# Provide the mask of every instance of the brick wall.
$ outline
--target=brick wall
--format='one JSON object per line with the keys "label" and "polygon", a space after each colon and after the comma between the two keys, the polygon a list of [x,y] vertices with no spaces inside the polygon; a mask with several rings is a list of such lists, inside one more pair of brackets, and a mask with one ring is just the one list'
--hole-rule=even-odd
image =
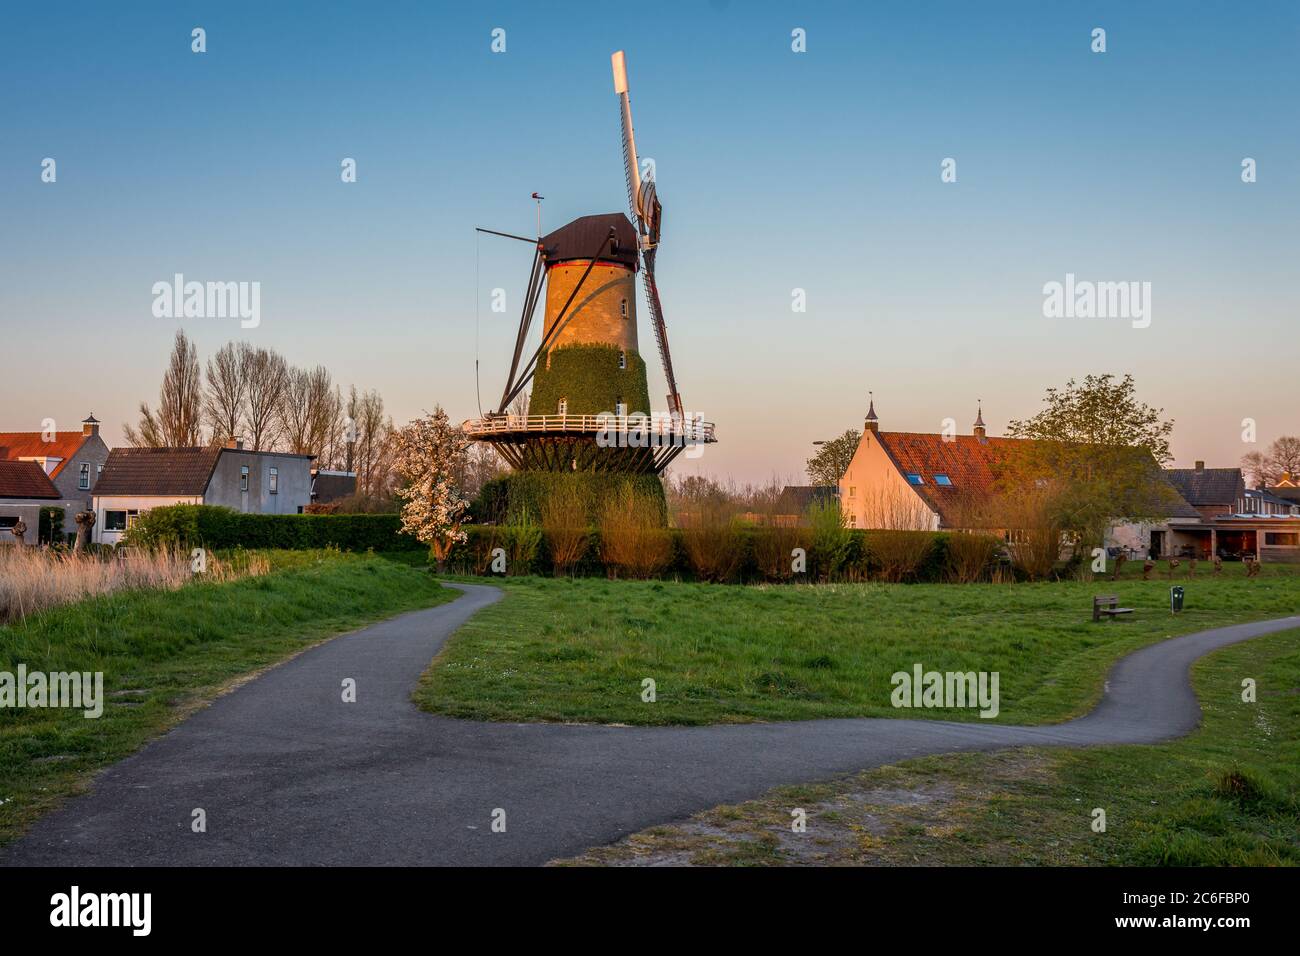
{"label": "brick wall", "polygon": [[[629,269],[615,264],[599,263],[591,271],[567,313],[568,317],[555,345],[590,344],[607,344],[631,352],[638,351],[637,336],[635,274]],[[562,262],[549,268],[547,281],[545,331],[548,335],[561,309],[580,280],[590,260]]]}

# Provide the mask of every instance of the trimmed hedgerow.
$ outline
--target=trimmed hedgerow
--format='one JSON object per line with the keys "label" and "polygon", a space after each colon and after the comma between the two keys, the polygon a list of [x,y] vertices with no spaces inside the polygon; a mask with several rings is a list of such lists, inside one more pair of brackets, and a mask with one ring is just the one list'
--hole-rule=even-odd
{"label": "trimmed hedgerow", "polygon": [[400,517],[395,514],[334,514],[330,515],[288,514],[247,514],[223,507],[206,505],[176,505],[155,508],[141,514],[127,535],[127,544],[148,547],[176,544],[221,549],[237,547],[297,550],[331,547],[354,551],[424,550],[423,546],[411,536],[400,534]]}
{"label": "trimmed hedgerow", "polygon": [[[245,548],[301,550],[331,547],[352,551],[419,551],[425,549],[413,536],[400,534],[400,517],[395,514],[280,515],[246,514],[219,506],[177,505],[156,508],[141,514],[126,537],[129,545],[144,547],[167,545],[202,546],[214,549]],[[765,581],[866,580],[894,574],[879,557],[890,552],[888,536],[915,532],[846,530],[844,538],[835,534],[832,548],[819,541],[815,528],[786,529],[740,526],[733,535],[738,558],[724,579],[733,583]],[[492,548],[502,547],[511,573],[552,574],[554,570],[546,530],[533,517],[523,526],[466,524],[467,542],[452,551],[448,570],[471,574],[489,573]],[[946,532],[926,532],[929,542],[920,559],[901,580],[931,583],[951,579]],[[687,538],[698,530],[674,528],[663,530],[671,545],[671,555],[659,575],[666,578],[697,579]],[[618,572],[603,563],[600,528],[592,525],[581,554],[566,572],[576,576],[607,576]],[[806,571],[788,574],[774,562],[794,546],[806,549]],[[509,567],[511,560],[523,567]]]}

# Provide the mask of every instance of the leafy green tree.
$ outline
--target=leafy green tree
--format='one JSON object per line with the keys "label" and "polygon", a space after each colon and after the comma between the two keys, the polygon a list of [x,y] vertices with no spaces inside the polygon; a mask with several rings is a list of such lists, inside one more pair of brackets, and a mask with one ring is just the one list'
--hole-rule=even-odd
{"label": "leafy green tree", "polygon": [[1009,423],[1008,436],[1030,440],[1009,454],[1002,468],[1008,489],[1034,487],[1050,495],[1052,518],[1073,542],[1086,546],[1100,543],[1108,526],[1117,518],[1136,521],[1165,519],[1176,497],[1160,469],[1172,459],[1169,443],[1174,421],[1162,419],[1163,411],[1139,401],[1131,374],[1117,380],[1113,374],[1087,375],[1081,383],[1072,379],[1062,388],[1047,388],[1043,410],[1029,419]]}
{"label": "leafy green tree", "polygon": [[854,429],[849,429],[839,437],[824,443],[817,455],[807,460],[806,469],[809,480],[814,486],[825,486],[836,485],[847,469],[856,451],[862,434]]}

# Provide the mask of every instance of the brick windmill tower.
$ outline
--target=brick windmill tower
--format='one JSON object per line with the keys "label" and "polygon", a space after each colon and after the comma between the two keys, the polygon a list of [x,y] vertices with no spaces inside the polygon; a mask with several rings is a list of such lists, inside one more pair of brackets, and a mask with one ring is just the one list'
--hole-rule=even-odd
{"label": "brick windmill tower", "polygon": [[[624,162],[632,220],[620,212],[583,216],[536,240],[489,230],[482,231],[532,244],[534,256],[509,373],[497,411],[462,426],[470,438],[492,443],[517,472],[571,472],[631,476],[655,476],[683,451],[716,441],[713,425],[685,413],[673,370],[655,275],[662,211],[652,178],[641,178],[633,132],[624,55],[621,50],[612,56],[615,90],[620,102]],[[639,349],[636,280],[639,273],[668,388],[667,410],[651,410],[645,364]],[[545,302],[540,344],[529,352],[529,331],[545,286]],[[508,407],[531,384],[528,415],[508,415]]]}

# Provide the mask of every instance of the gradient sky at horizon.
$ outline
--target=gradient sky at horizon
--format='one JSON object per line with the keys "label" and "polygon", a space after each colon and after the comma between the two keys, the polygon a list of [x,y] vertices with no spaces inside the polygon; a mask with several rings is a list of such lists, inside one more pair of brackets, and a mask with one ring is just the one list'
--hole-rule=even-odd
{"label": "gradient sky at horizon", "polygon": [[[749,4],[716,2],[653,5],[136,3],[9,7],[0,12],[0,324],[7,352],[0,429],[37,429],[47,415],[66,429],[93,409],[114,445],[142,399],[152,404],[176,326],[193,336],[203,359],[232,337],[278,348],[295,365],[326,365],[341,384],[379,389],[398,424],[440,403],[457,419],[476,415],[475,356],[484,410],[500,395],[530,256],[526,245],[475,235],[475,225],[527,234],[535,229],[531,191],[543,193],[546,231],[580,215],[626,209],[609,53],[626,49],[639,148],[654,160],[666,217],[659,272],[674,360],[687,407],[718,423],[721,443],[677,469],[745,480],[800,479],[812,442],[861,425],[870,388],[885,430],[937,431],[949,416],[967,433],[979,398],[992,434],[1038,409],[1045,388],[1091,372],[1133,373],[1142,398],[1174,417],[1176,460],[1228,466],[1280,434],[1298,432],[1295,286],[1300,179],[1297,121],[1300,4],[1251,4]],[[262,326],[242,332],[236,320],[153,318],[151,287],[178,272],[190,279],[261,282]],[[1070,273],[1087,280],[1152,282],[1153,321],[1044,319],[1042,286]],[[644,312],[640,332],[654,397],[665,393]],[[491,288],[507,288],[509,312],[488,311]],[[192,27],[207,29],[208,53],[190,53]],[[1090,30],[1107,29],[1108,53],[1090,53]],[[342,158],[357,159],[359,182],[340,183]],[[1257,159],[1259,182],[1241,183],[1242,157]],[[1244,417],[1257,419],[1259,445],[1241,443]],[[40,183],[40,161],[57,159],[58,183]],[[942,158],[957,159],[958,182],[940,183]],[[806,28],[808,53],[790,52],[792,28]],[[507,53],[489,51],[492,28],[507,30]],[[807,312],[791,312],[792,289],[806,289]]]}

